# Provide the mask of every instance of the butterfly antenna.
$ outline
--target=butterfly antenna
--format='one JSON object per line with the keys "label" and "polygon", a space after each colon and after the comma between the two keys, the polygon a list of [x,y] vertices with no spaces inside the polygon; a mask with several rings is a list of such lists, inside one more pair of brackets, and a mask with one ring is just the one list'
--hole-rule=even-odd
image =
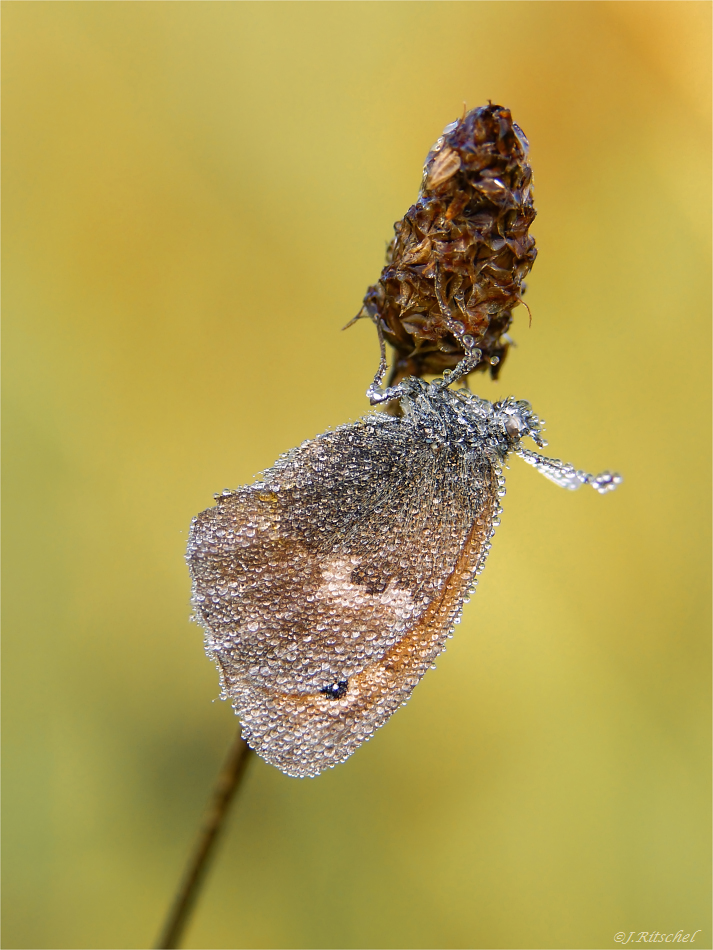
{"label": "butterfly antenna", "polygon": [[621,475],[607,471],[596,475],[577,469],[569,463],[565,463],[558,459],[551,459],[521,447],[516,450],[516,454],[555,484],[570,491],[578,489],[584,485],[591,485],[599,494],[604,494],[617,488],[623,480]]}

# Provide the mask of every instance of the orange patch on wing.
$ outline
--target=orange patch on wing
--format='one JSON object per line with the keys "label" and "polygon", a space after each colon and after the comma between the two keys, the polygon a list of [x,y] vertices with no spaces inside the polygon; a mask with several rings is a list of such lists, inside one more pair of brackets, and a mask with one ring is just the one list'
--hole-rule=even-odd
{"label": "orange patch on wing", "polygon": [[[221,668],[230,693],[236,696],[236,708],[248,727],[248,739],[266,760],[292,775],[316,774],[327,766],[343,761],[405,702],[414,688],[442,650],[448,632],[461,611],[465,594],[477,569],[484,559],[485,546],[491,535],[496,501],[490,498],[467,537],[455,567],[445,581],[441,595],[429,605],[417,622],[382,658],[351,678],[345,695],[338,699],[308,694],[269,692],[236,677],[231,679],[221,663]],[[268,711],[274,710],[289,723],[297,741],[290,743],[282,741],[276,749],[269,733],[264,744],[253,730],[239,697],[243,690],[250,691],[254,705],[257,693]],[[314,739],[305,747],[302,742],[306,735]]]}

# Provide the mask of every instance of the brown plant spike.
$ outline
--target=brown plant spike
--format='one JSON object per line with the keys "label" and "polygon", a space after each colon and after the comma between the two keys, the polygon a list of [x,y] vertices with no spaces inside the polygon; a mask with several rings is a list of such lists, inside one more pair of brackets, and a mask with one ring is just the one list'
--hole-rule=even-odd
{"label": "brown plant spike", "polygon": [[482,354],[477,370],[489,369],[495,379],[509,348],[505,335],[512,321],[512,309],[522,301],[523,281],[533,265],[537,252],[529,228],[535,216],[527,140],[505,107],[491,104],[472,110],[446,128],[427,156],[419,199],[395,225],[395,236],[387,253],[387,262],[377,283],[368,289],[360,314],[380,323],[386,339],[396,351],[390,385],[407,376],[438,374],[456,365],[465,353],[478,348]]}

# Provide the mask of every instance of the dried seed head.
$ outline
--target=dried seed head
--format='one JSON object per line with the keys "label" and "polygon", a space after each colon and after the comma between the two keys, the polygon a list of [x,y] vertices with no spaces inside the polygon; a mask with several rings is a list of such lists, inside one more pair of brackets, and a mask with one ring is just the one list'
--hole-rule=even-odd
{"label": "dried seed head", "polygon": [[447,127],[427,156],[419,199],[395,226],[395,237],[388,250],[387,261],[378,283],[368,289],[360,315],[380,321],[386,340],[397,350],[390,384],[408,375],[439,374],[457,364],[465,351],[482,350],[479,370],[489,369],[496,378],[509,346],[503,337],[512,322],[512,311],[524,293],[523,281],[536,257],[535,239],[527,232],[535,216],[527,140],[505,107],[490,104],[471,111]]}

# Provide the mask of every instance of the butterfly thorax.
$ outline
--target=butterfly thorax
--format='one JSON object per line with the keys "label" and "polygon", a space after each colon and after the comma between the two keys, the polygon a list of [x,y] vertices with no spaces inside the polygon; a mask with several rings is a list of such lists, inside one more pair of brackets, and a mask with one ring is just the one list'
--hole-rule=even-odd
{"label": "butterfly thorax", "polygon": [[413,378],[403,381],[401,385],[405,392],[401,400],[401,407],[407,424],[412,425],[422,439],[450,447],[454,452],[473,451],[488,458],[496,465],[502,464],[510,452],[518,449],[523,438],[529,436],[539,445],[544,444],[540,433],[541,425],[528,402],[510,397],[494,404],[464,389],[453,391],[443,386],[440,380],[429,384],[420,379]]}

